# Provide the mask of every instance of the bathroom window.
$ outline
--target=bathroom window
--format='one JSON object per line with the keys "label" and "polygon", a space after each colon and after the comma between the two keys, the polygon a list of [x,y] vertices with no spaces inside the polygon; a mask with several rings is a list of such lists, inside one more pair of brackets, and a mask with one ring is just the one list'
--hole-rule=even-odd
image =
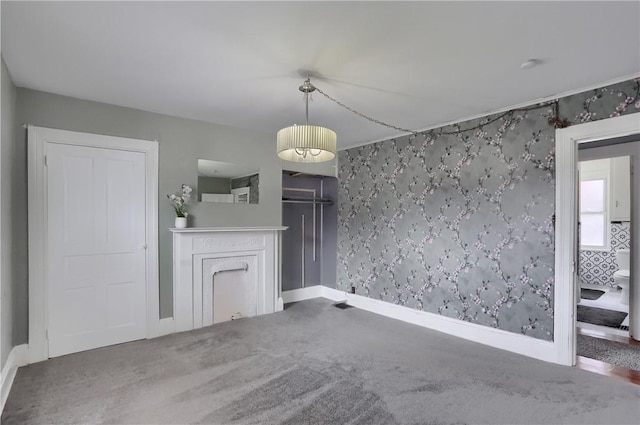
{"label": "bathroom window", "polygon": [[608,178],[604,176],[597,177],[592,174],[581,178],[580,185],[580,248],[583,250],[609,250],[608,216]]}

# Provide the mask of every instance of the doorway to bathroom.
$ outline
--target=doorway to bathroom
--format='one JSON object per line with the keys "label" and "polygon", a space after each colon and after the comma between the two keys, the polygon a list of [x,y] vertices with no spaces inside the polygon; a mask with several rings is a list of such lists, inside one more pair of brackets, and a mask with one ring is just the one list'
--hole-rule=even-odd
{"label": "doorway to bathroom", "polygon": [[632,170],[633,158],[640,155],[640,139],[605,140],[579,144],[578,157],[577,213],[578,225],[576,245],[577,272],[576,315],[576,346],[577,362],[578,366],[603,367],[609,370],[640,370],[640,343],[632,338],[640,339],[640,328],[630,333],[630,315],[640,314],[640,309],[633,307],[634,302],[630,292],[632,261],[639,254],[633,251],[634,239],[639,237],[640,227],[633,219],[634,211],[633,193],[638,191],[640,179],[634,179]]}

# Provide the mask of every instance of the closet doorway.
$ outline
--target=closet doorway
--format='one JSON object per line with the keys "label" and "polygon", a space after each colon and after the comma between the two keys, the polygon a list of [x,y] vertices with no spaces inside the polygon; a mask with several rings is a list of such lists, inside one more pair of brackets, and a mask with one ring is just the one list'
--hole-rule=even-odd
{"label": "closet doorway", "polygon": [[337,196],[338,186],[336,177],[313,175],[290,171],[283,171],[282,184],[282,224],[289,228],[283,233],[282,246],[282,291],[287,291],[321,285],[335,287],[336,277],[337,229]]}

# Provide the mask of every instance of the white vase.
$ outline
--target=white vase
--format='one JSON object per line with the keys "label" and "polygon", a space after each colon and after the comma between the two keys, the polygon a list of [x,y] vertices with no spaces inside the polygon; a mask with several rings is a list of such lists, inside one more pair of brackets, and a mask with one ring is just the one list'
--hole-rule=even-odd
{"label": "white vase", "polygon": [[186,228],[187,226],[187,217],[176,217],[175,222],[175,228]]}

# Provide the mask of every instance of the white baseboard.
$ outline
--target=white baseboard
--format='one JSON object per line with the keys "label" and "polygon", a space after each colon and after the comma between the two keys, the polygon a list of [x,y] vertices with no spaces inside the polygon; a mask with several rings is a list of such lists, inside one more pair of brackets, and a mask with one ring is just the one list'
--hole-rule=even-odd
{"label": "white baseboard", "polygon": [[158,337],[174,333],[176,332],[175,327],[175,322],[173,317],[167,317],[169,318],[164,318],[159,320],[158,331]]}
{"label": "white baseboard", "polygon": [[[329,299],[333,301],[347,301],[349,294],[353,297],[357,295],[353,294],[350,294],[346,291],[342,291],[324,286],[322,288],[322,297]],[[361,298],[366,298],[365,296]]]}
{"label": "white baseboard", "polygon": [[346,301],[350,305],[371,312],[441,332],[475,342],[541,360],[555,363],[559,363],[557,347],[553,342],[541,340],[527,336],[451,318],[436,314],[413,309],[366,297],[341,291],[326,287],[322,287],[322,296],[335,301]]}
{"label": "white baseboard", "polygon": [[301,301],[314,298],[323,297],[323,290],[324,286],[319,285],[302,288],[282,292],[282,297],[284,304]]}
{"label": "white baseboard", "polygon": [[28,345],[26,344],[13,347],[2,370],[0,385],[0,414],[2,413],[14,380],[18,367],[24,366],[28,364]]}

